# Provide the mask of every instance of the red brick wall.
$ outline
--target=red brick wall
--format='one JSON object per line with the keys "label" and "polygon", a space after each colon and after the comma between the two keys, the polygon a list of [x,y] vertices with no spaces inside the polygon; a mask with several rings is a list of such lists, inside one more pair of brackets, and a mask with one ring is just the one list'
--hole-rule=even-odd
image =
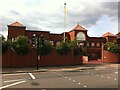
{"label": "red brick wall", "polygon": [[107,36],[106,39],[107,42],[113,42],[118,39],[116,38],[118,37],[108,36]]}
{"label": "red brick wall", "polygon": [[120,63],[120,58],[119,60],[120,56],[119,54],[112,53],[108,51],[105,51],[104,49],[104,55],[103,53],[104,57],[103,62],[108,63]]}
{"label": "red brick wall", "polygon": [[61,41],[63,37],[63,35],[61,34],[50,34],[50,40],[56,40],[57,42],[57,40]]}
{"label": "red brick wall", "polygon": [[24,36],[25,34],[25,27],[18,27],[12,26],[8,26],[8,39],[15,38],[18,36]]}
{"label": "red brick wall", "polygon": [[76,32],[73,31],[69,32],[70,38],[70,40],[74,40],[75,38],[75,33]]}
{"label": "red brick wall", "polygon": [[[11,49],[7,49],[9,50],[4,54],[2,56],[2,66],[5,67],[31,67],[36,66],[37,62],[37,55],[35,50],[33,48],[30,52],[30,53],[24,56],[19,56],[14,53]],[[41,56],[41,59],[39,61],[39,66],[49,66],[64,65],[69,65],[82,64],[82,56],[74,56],[72,50],[69,54],[65,55],[59,55],[55,50],[54,48],[51,53],[49,55],[45,56]]]}
{"label": "red brick wall", "polygon": [[25,34],[28,38],[33,36],[33,34],[39,35],[43,35],[47,41],[48,40],[49,40],[50,37],[49,36],[50,33],[46,31],[33,31],[27,30],[26,29]]}

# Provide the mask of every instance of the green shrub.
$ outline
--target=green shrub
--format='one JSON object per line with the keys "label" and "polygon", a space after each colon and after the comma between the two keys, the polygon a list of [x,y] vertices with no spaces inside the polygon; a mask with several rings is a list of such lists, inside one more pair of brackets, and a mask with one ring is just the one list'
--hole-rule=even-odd
{"label": "green shrub", "polygon": [[2,54],[4,54],[11,45],[11,41],[7,40],[9,41],[2,41]]}
{"label": "green shrub", "polygon": [[82,46],[79,46],[78,48],[77,44],[77,40],[75,39],[74,41],[70,41],[69,45],[68,46],[72,49],[74,50],[74,55],[82,55],[87,53],[84,52],[83,54],[83,50]]}
{"label": "green shrub", "polygon": [[109,42],[104,45],[104,50],[111,51],[109,52],[115,53],[119,53],[119,49],[120,45],[116,44],[112,42]]}
{"label": "green shrub", "polygon": [[60,45],[57,46],[56,49],[57,52],[62,55],[68,54],[70,50],[70,48],[65,42],[61,42]]}
{"label": "green shrub", "polygon": [[48,55],[52,50],[52,43],[51,45],[50,41],[45,41],[43,45],[42,46],[40,42],[38,49],[38,53],[41,55]]}
{"label": "green shrub", "polygon": [[77,46],[77,40],[73,40],[75,41],[70,41],[69,45],[67,45],[71,48],[73,48]]}
{"label": "green shrub", "polygon": [[1,52],[2,51],[2,54],[4,54],[11,45],[11,41],[8,40],[6,41],[4,36],[2,35],[0,35],[0,48],[3,48],[1,49],[3,50],[0,49],[0,54]]}
{"label": "green shrub", "polygon": [[24,36],[20,36],[18,37],[13,41],[12,46],[14,53],[15,51],[17,55],[26,55],[29,51],[29,49],[28,38]]}
{"label": "green shrub", "polygon": [[75,47],[74,50],[74,55],[83,55],[83,50],[82,46],[78,46],[80,47]]}

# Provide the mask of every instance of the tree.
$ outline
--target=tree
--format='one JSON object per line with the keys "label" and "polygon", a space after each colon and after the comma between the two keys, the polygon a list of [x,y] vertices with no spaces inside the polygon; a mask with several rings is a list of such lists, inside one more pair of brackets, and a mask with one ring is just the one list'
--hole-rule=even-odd
{"label": "tree", "polygon": [[20,36],[18,37],[13,41],[12,46],[14,53],[15,51],[17,55],[24,55],[28,53],[29,51],[29,49],[28,38],[24,36]]}
{"label": "tree", "polygon": [[82,46],[77,47],[79,46],[75,47],[74,48],[74,55],[83,55],[83,50]]}
{"label": "tree", "polygon": [[1,50],[3,55],[11,45],[13,43],[9,40],[5,40],[5,37],[2,35],[0,35],[0,49],[2,48],[2,50],[1,49],[0,51],[1,54]]}
{"label": "tree", "polygon": [[115,53],[119,53],[120,44],[119,46],[118,44],[111,42],[109,42],[104,45],[104,50],[111,51],[109,52]]}
{"label": "tree", "polygon": [[60,54],[64,55],[69,53],[70,49],[70,48],[65,42],[61,42],[60,45],[59,44],[56,48],[56,51]]}
{"label": "tree", "polygon": [[52,43],[51,45],[50,41],[44,41],[44,44],[43,42],[41,43],[40,41],[38,48],[38,54],[43,55],[48,55],[52,50]]}

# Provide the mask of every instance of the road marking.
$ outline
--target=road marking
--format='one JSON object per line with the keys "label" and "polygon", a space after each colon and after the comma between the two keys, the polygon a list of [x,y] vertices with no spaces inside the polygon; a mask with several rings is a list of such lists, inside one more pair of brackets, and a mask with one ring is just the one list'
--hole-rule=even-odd
{"label": "road marking", "polygon": [[71,80],[71,78],[68,79]]}
{"label": "road marking", "polygon": [[32,79],[37,79],[35,77],[32,73],[28,73]]}
{"label": "road marking", "polygon": [[40,89],[43,90],[47,90],[45,89]]}
{"label": "road marking", "polygon": [[84,86],[85,89],[87,86]]}
{"label": "road marking", "polygon": [[75,80],[72,81],[75,82]]}
{"label": "road marking", "polygon": [[14,75],[24,75],[28,73],[18,73],[16,74],[3,74],[3,76],[7,76]]}
{"label": "road marking", "polygon": [[65,78],[67,78],[66,76]]}
{"label": "road marking", "polygon": [[97,74],[96,76],[98,76]]}
{"label": "road marking", "polygon": [[17,80],[13,80],[3,81],[6,82],[12,82],[24,80],[25,79],[15,79]]}
{"label": "road marking", "polygon": [[16,85],[22,83],[27,82],[25,81],[21,81],[19,82],[8,85],[1,87],[0,86],[0,90],[4,88],[5,88]]}
{"label": "road marking", "polygon": [[109,79],[111,77],[106,77]]}
{"label": "road marking", "polygon": [[100,69],[96,69],[94,70],[98,70]]}
{"label": "road marking", "polygon": [[114,72],[117,74],[118,74],[118,72]]}

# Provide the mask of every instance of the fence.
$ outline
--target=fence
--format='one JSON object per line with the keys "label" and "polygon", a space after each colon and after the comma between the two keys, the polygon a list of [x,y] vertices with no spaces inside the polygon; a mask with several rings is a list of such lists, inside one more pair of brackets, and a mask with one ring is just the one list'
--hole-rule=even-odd
{"label": "fence", "polygon": [[[2,67],[33,67],[37,65],[37,54],[35,50],[36,49],[31,49],[29,53],[27,55],[23,56],[16,55],[15,51],[14,53],[10,48],[2,55]],[[71,52],[69,54],[65,55],[61,55],[57,53],[55,49],[54,48],[50,54],[45,56],[41,56],[41,58],[38,63],[39,63],[39,66],[51,66],[66,65],[75,65],[82,64],[82,56],[76,56],[73,54],[73,50],[71,50]]]}
{"label": "fence", "polygon": [[118,58],[120,58],[120,54],[110,53],[112,52],[106,51],[104,49],[103,56],[104,54],[103,61],[105,63],[120,63],[120,59]]}

